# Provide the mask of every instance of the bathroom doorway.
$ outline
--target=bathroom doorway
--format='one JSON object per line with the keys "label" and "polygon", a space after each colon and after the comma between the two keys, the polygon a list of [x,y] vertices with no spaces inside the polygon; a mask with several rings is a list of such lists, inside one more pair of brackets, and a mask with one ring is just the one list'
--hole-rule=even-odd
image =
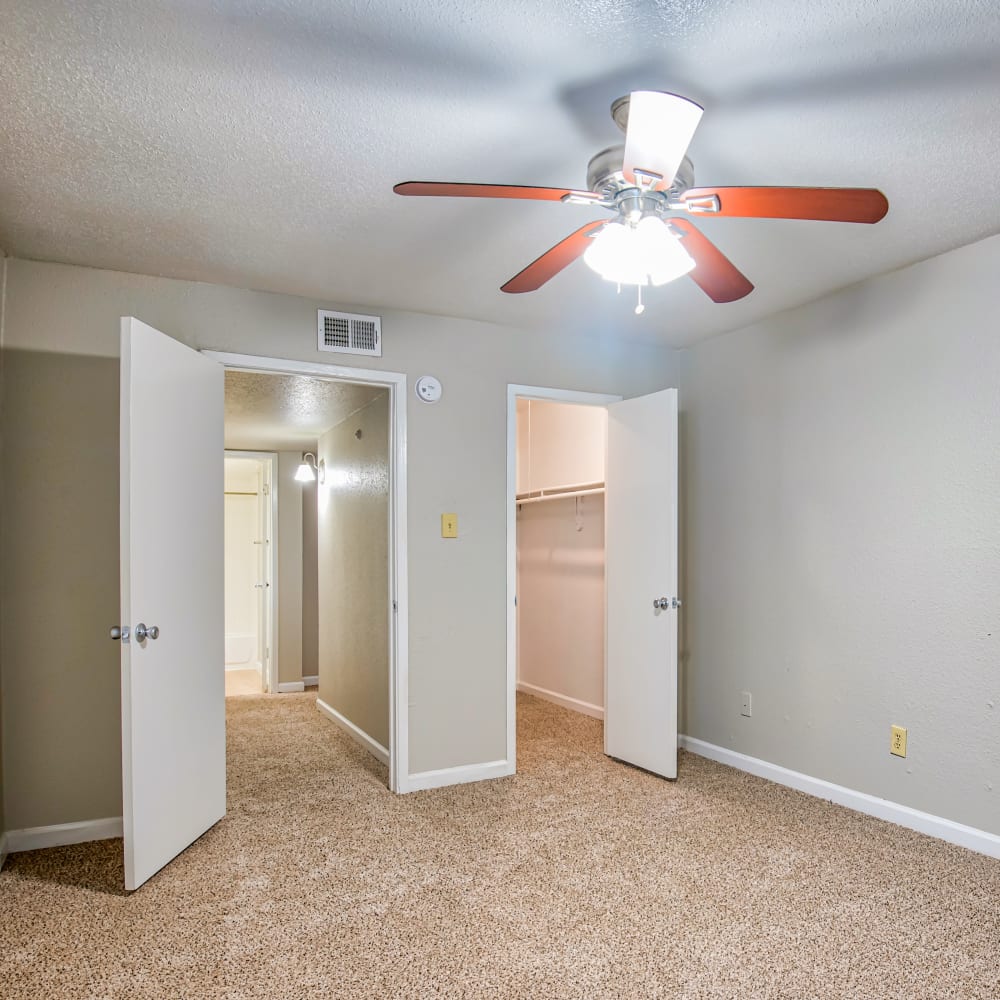
{"label": "bathroom doorway", "polygon": [[225,616],[225,675],[227,696],[267,693],[276,691],[278,645],[276,641],[277,574],[278,542],[276,535],[278,494],[277,453],[227,450],[224,461]]}

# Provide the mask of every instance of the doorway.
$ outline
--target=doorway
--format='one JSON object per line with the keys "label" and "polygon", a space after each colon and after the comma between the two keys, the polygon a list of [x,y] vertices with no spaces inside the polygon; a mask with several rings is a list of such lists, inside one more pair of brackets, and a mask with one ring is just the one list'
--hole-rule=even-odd
{"label": "doorway", "polygon": [[[677,595],[677,390],[668,389],[629,399],[589,393],[512,385],[508,387],[507,537],[508,615],[507,640],[508,756],[515,760],[518,689],[588,715],[603,714],[605,755],[671,779],[677,777],[677,613],[681,603]],[[604,538],[601,546],[598,498],[603,501]],[[543,509],[542,516],[527,513],[529,506]],[[597,442],[604,427],[603,448]]]}
{"label": "doorway", "polygon": [[270,661],[273,679],[270,691],[280,696],[307,690],[324,716],[389,767],[389,788],[407,792],[406,714],[405,375],[249,356],[202,352],[224,366],[226,386],[226,446],[229,451],[255,449],[278,453],[271,494],[276,522],[271,537],[280,541],[273,577],[276,612]]}
{"label": "doorway", "polygon": [[278,674],[275,610],[279,603],[277,566],[278,548],[276,508],[278,504],[278,453],[226,450],[224,461],[225,628],[225,677],[226,697],[276,691]]}
{"label": "doorway", "polygon": [[507,659],[508,699],[508,760],[515,760],[517,692],[530,695],[603,720],[605,659],[604,518],[607,404],[621,399],[617,396],[523,386],[508,386],[508,602]]}

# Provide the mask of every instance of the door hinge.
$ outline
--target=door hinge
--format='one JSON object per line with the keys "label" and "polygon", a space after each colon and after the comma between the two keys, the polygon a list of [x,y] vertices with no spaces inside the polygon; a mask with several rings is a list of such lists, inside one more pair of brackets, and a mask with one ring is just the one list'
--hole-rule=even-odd
{"label": "door hinge", "polygon": [[269,496],[270,492],[270,484],[267,483],[263,484],[262,492],[264,496]]}
{"label": "door hinge", "polygon": [[396,600],[394,599],[392,602],[392,608],[393,612],[397,612],[398,610],[398,605]]}

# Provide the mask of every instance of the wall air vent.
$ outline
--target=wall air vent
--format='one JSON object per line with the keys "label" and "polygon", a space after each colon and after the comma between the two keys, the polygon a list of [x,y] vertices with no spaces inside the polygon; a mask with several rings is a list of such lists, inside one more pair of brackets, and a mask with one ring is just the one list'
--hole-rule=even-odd
{"label": "wall air vent", "polygon": [[382,357],[381,326],[380,317],[322,310],[318,310],[318,347],[320,351]]}

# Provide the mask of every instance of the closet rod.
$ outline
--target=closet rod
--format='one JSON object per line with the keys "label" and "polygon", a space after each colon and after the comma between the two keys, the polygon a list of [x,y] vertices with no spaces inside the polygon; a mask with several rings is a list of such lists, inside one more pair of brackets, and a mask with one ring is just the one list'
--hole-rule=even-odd
{"label": "closet rod", "polygon": [[516,494],[516,500],[522,500],[561,495],[570,495],[584,491],[603,489],[606,484],[602,481],[594,481],[590,482],[581,482],[520,492]]}
{"label": "closet rod", "polygon": [[568,498],[580,497],[590,495],[603,494],[605,491],[604,487],[598,487],[567,492],[548,494],[533,497],[519,498],[515,501],[519,505]]}
{"label": "closet rod", "polygon": [[257,492],[228,491],[224,491],[226,496],[258,496]]}

